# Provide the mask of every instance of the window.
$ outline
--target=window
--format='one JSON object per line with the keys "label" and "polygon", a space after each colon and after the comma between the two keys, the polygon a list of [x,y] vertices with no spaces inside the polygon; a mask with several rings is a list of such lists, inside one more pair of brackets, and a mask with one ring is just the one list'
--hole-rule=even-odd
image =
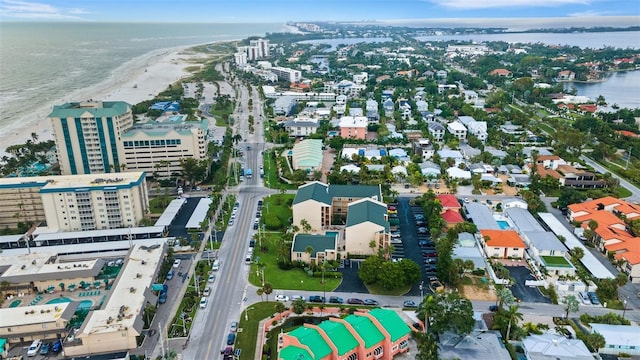
{"label": "window", "polygon": [[357,353],[354,353],[350,354],[347,358],[347,360],[357,360],[358,358]]}
{"label": "window", "polygon": [[382,346],[378,346],[378,347],[374,349],[373,353],[376,358],[383,354],[383,348]]}
{"label": "window", "polygon": [[517,251],[520,249],[518,248],[513,248],[513,251]]}

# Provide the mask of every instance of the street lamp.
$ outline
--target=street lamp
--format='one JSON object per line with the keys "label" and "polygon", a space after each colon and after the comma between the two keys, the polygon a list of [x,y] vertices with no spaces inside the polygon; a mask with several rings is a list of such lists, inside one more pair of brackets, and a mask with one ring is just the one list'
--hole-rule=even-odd
{"label": "street lamp", "polygon": [[249,307],[251,308],[247,308],[245,311],[245,321],[248,321],[248,314],[249,310],[253,310],[255,308],[253,307]]}
{"label": "street lamp", "polygon": [[623,302],[623,313],[622,315],[623,319],[625,318],[626,310],[626,308],[628,300],[626,298]]}
{"label": "street lamp", "polygon": [[423,285],[424,281],[421,281],[420,285],[419,286],[420,293],[420,297],[423,298]]}

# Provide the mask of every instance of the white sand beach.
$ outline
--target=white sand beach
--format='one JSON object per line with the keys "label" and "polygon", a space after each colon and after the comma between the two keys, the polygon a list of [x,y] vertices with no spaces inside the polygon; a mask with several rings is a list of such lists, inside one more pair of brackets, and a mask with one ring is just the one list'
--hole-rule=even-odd
{"label": "white sand beach", "polygon": [[64,98],[53,101],[35,108],[30,114],[10,128],[4,128],[0,134],[0,156],[5,155],[4,150],[9,146],[23,143],[30,139],[32,133],[36,133],[39,141],[53,139],[52,127],[47,117],[51,110],[52,106],[70,102],[84,101],[90,99],[108,101],[125,101],[133,105],[142,101],[151,99],[170,84],[190,74],[185,69],[196,64],[188,62],[192,59],[203,57],[203,54],[187,51],[189,47],[183,47],[159,50],[134,59],[120,66],[110,78],[94,86],[71,93]]}

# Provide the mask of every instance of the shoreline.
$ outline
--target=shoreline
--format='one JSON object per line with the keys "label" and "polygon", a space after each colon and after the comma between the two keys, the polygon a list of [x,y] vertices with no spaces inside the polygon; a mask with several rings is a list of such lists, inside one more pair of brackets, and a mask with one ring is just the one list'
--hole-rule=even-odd
{"label": "shoreline", "polygon": [[94,85],[75,90],[61,98],[50,100],[38,107],[3,129],[0,138],[0,156],[6,155],[5,149],[10,146],[24,143],[31,138],[32,132],[38,135],[38,141],[54,140],[52,127],[47,117],[51,111],[53,106],[70,102],[85,101],[91,99],[101,101],[124,101],[132,105],[152,98],[180,79],[192,75],[185,68],[202,65],[191,61],[208,55],[189,50],[197,46],[234,40],[224,40],[174,47],[157,49],[131,59],[114,69],[108,77]]}

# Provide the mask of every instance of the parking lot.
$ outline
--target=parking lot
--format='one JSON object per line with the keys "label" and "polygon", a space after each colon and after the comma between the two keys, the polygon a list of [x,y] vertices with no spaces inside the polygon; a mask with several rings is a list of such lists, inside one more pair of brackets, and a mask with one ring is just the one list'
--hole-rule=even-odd
{"label": "parking lot", "polygon": [[514,296],[524,302],[551,303],[550,299],[541,294],[537,287],[531,287],[525,286],[525,280],[535,280],[528,267],[522,266],[506,266],[506,268],[509,272],[511,277],[516,281],[511,287],[512,292]]}

